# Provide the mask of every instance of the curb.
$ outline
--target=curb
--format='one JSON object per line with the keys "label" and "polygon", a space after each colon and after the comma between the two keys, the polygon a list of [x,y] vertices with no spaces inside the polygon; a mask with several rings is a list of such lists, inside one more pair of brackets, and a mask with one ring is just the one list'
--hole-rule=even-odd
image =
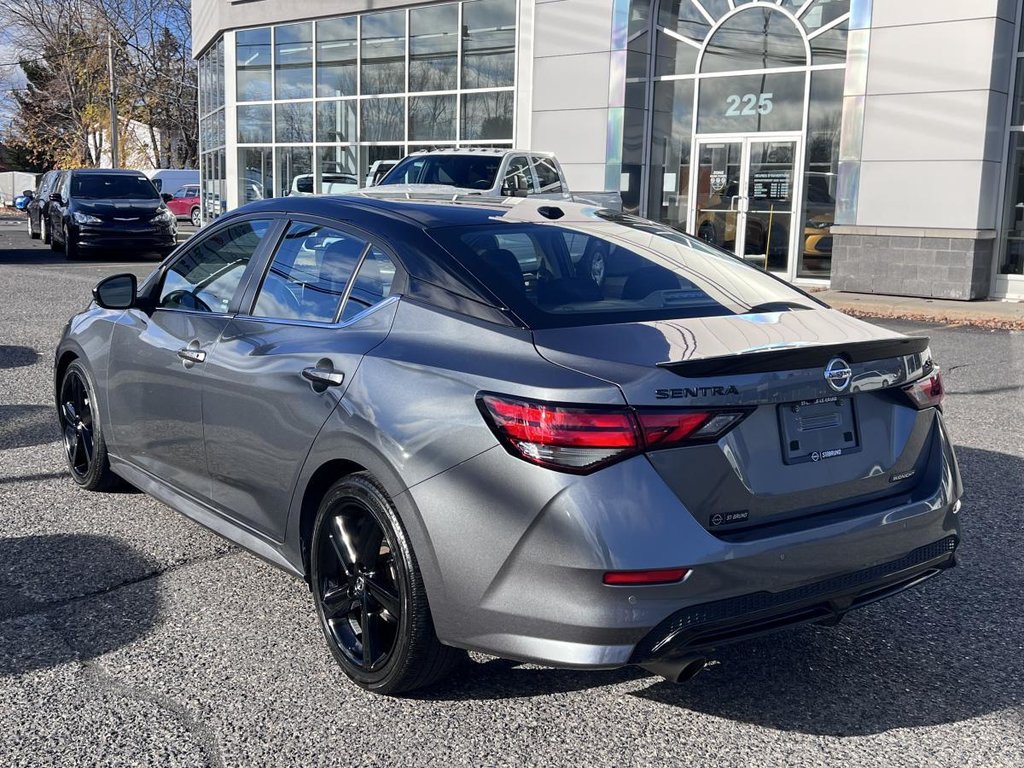
{"label": "curb", "polygon": [[941,324],[949,326],[966,326],[994,330],[1024,331],[1024,317],[1015,318],[1002,316],[987,315],[966,311],[930,311],[904,307],[838,302],[827,302],[835,309],[857,318],[866,319],[887,319],[915,321]]}

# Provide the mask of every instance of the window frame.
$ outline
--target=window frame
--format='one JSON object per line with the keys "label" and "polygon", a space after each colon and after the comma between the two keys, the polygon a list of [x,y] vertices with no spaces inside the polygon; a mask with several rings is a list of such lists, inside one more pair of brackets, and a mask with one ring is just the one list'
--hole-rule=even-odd
{"label": "window frame", "polygon": [[[234,217],[211,226],[208,232],[204,232],[202,237],[182,248],[174,257],[160,268],[157,277],[145,295],[154,311],[178,312],[206,317],[229,317],[238,313],[241,301],[247,291],[259,261],[265,258],[269,243],[276,242],[280,234],[279,229],[284,218],[278,214],[264,213],[254,213],[249,215]],[[268,230],[250,259],[229,302],[226,310],[222,312],[207,312],[178,307],[168,307],[160,306],[159,302],[168,272],[181,260],[212,237],[225,229],[248,221],[267,221],[269,225]]]}
{"label": "window frame", "polygon": [[[348,327],[386,304],[392,303],[405,293],[408,285],[408,273],[401,261],[396,257],[394,249],[366,230],[348,223],[316,216],[305,216],[290,214],[282,217],[284,225],[276,234],[269,253],[264,253],[258,274],[250,276],[236,313],[239,317],[264,323],[317,328],[338,329]],[[278,318],[253,314],[258,296],[275,257],[287,233],[296,224],[328,227],[366,242],[347,283],[333,321],[322,321],[294,318]],[[390,294],[379,302],[368,307],[347,320],[341,320],[358,274],[370,252],[375,248],[385,254],[395,266],[395,276],[392,282]]]}

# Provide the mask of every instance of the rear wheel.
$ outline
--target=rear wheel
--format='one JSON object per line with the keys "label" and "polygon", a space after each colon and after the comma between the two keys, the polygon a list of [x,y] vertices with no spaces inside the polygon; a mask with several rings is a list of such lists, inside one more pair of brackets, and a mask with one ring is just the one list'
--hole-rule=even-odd
{"label": "rear wheel", "polygon": [[27,218],[28,233],[31,239],[40,239],[40,234],[36,232],[33,228],[32,223],[31,216],[30,214]]}
{"label": "rear wheel", "polygon": [[445,675],[465,656],[465,652],[442,645],[437,639],[416,558],[390,498],[379,483],[367,473],[358,473],[340,480],[331,487],[321,503],[313,531],[311,551],[311,582],[316,610],[329,647],[344,672],[362,689],[385,694],[394,694],[429,685]]}
{"label": "rear wheel", "polygon": [[119,478],[111,472],[105,442],[90,378],[84,366],[77,360],[69,364],[62,378],[57,406],[59,423],[62,431],[66,459],[73,479],[81,486],[89,490],[101,491],[112,488],[119,484]]}
{"label": "rear wheel", "polygon": [[40,219],[39,226],[41,238],[43,243],[48,245],[52,245],[50,232],[46,221],[46,217],[40,214]]}
{"label": "rear wheel", "polygon": [[202,217],[200,208],[196,206],[191,209],[190,215],[190,219],[193,226],[198,227],[202,227]]}

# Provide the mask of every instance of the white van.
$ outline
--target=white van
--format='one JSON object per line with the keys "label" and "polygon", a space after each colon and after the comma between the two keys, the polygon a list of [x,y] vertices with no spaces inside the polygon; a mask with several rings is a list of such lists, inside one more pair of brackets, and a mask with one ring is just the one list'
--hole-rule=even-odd
{"label": "white van", "polygon": [[200,183],[200,175],[198,170],[190,169],[148,169],[141,171],[152,181],[158,192],[172,194],[178,189],[187,185]]}

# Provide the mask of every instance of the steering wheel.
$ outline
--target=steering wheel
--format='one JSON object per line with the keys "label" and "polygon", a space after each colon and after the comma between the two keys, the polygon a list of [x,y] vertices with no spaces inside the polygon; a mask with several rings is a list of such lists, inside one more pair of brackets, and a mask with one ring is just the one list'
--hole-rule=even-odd
{"label": "steering wheel", "polygon": [[194,294],[187,290],[181,289],[173,291],[163,298],[161,304],[165,306],[172,305],[187,309],[205,312],[212,312],[211,308],[204,301]]}
{"label": "steering wheel", "polygon": [[474,181],[470,184],[470,188],[475,189],[487,190],[491,187],[491,183],[486,179],[479,179]]}

